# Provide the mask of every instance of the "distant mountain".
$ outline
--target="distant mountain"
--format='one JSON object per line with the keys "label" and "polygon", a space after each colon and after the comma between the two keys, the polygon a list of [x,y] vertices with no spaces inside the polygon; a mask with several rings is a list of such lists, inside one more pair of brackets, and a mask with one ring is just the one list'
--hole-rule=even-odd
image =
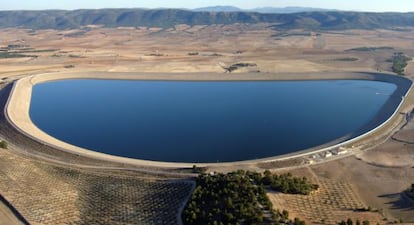
{"label": "distant mountain", "polygon": [[245,10],[232,6],[211,6],[209,7],[205,7],[193,9],[192,11],[199,12],[240,12],[245,11]]}
{"label": "distant mountain", "polygon": [[247,12],[268,13],[292,13],[309,12],[313,12],[332,11],[336,11],[338,10],[324,9],[320,8],[302,7],[263,7],[251,9],[243,9],[232,6],[212,6],[208,7],[198,8],[192,10],[192,11],[201,12]]}
{"label": "distant mountain", "polygon": [[249,11],[251,11],[261,13],[291,13],[310,12],[316,12],[333,11],[337,11],[339,10],[329,9],[318,8],[304,7],[283,7],[279,8],[271,7],[262,7],[260,8],[256,8]]}
{"label": "distant mountain", "polygon": [[248,12],[198,12],[176,9],[155,9],[151,10],[143,9],[101,9],[97,10],[76,10],[72,11],[56,10],[34,11],[0,11],[0,28],[7,28],[14,27],[34,29],[70,29],[77,28],[88,25],[102,25],[106,27],[116,27],[125,26],[134,27],[143,26],[168,28],[179,24],[196,25],[226,24],[243,23],[247,24],[264,23],[272,23],[274,28],[279,30],[284,29],[329,30],[354,29],[389,29],[409,26],[414,28],[414,13],[375,13],[353,12],[330,11],[324,12],[307,12],[283,14]]}

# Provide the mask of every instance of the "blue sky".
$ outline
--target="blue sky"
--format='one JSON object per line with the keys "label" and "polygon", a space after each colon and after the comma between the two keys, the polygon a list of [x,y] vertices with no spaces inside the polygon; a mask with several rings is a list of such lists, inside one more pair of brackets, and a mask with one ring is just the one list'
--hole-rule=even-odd
{"label": "blue sky", "polygon": [[294,6],[301,6],[323,8],[346,10],[369,11],[376,11],[380,12],[389,11],[394,11],[403,12],[414,11],[414,0],[161,0],[75,0],[0,0],[0,10],[17,10],[24,9],[28,10],[51,9],[69,9],[92,8],[193,8],[218,5],[231,5],[246,9],[267,6],[277,7]]}

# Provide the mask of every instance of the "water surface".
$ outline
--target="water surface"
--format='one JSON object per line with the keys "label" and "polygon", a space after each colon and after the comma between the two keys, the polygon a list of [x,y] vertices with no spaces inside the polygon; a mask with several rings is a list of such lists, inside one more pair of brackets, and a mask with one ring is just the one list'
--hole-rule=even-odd
{"label": "water surface", "polygon": [[30,115],[34,124],[52,136],[69,143],[85,148],[114,155],[150,160],[176,162],[218,162],[247,160],[274,156],[314,147],[348,135],[358,130],[370,121],[396,89],[395,84],[373,81],[354,80],[318,81],[231,81],[227,82],[167,81],[73,80],[66,80],[38,84],[33,87]]}

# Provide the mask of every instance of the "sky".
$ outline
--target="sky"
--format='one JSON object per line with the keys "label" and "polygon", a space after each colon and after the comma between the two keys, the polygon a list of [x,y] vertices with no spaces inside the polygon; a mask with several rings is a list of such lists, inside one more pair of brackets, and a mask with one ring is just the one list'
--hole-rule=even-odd
{"label": "sky", "polygon": [[414,12],[414,0],[0,0],[0,10],[31,10],[54,9],[65,9],[69,10],[76,9],[118,8],[185,8],[190,9],[200,7],[222,5],[230,5],[245,9],[249,9],[268,6],[274,7],[299,6],[332,9],[361,11],[380,12]]}

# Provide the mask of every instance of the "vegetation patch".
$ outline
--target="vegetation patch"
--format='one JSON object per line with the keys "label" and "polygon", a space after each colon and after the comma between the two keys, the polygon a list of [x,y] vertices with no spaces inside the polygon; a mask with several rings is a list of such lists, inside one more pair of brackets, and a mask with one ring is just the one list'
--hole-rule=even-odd
{"label": "vegetation patch", "polygon": [[260,179],[262,185],[269,185],[272,190],[288,194],[298,194],[307,195],[319,188],[319,185],[310,183],[305,176],[301,178],[292,176],[290,173],[282,174],[281,175],[273,174],[270,171],[266,170],[263,177]]}
{"label": "vegetation patch", "polygon": [[404,75],[405,69],[405,68],[408,64],[407,62],[413,59],[401,52],[397,52],[396,54],[395,52],[391,59],[388,59],[387,62],[392,62],[392,71],[400,75]]}
{"label": "vegetation patch", "polygon": [[30,47],[29,45],[12,44],[11,44],[7,46],[7,49],[11,50],[12,49],[23,49],[27,48],[26,49]]}
{"label": "vegetation patch", "polygon": [[386,46],[383,46],[379,47],[364,47],[352,48],[345,51],[355,51],[366,52],[382,50],[392,50],[395,48]]}
{"label": "vegetation patch", "polygon": [[221,65],[222,68],[226,70],[226,72],[230,73],[235,71],[241,68],[253,67],[257,67],[257,64],[255,63],[235,63],[237,64],[233,64],[230,66],[225,66]]}
{"label": "vegetation patch", "polygon": [[8,45],[7,47],[3,48],[0,49],[0,58],[21,58],[28,57],[35,58],[39,57],[36,55],[28,55],[24,53],[32,53],[51,52],[57,51],[60,49],[36,49],[32,48],[28,45]]}
{"label": "vegetation patch", "polygon": [[69,54],[68,57],[73,58],[86,58],[84,56],[72,54]]}
{"label": "vegetation patch", "polygon": [[342,58],[337,58],[333,60],[338,61],[350,62],[357,61],[360,59],[353,57],[344,57]]}
{"label": "vegetation patch", "polygon": [[[299,185],[296,190],[294,183],[302,183],[303,178],[294,178],[291,174],[274,175],[267,171],[263,174],[254,172],[239,170],[239,171],[226,174],[219,173],[209,174],[201,173],[196,180],[196,187],[182,215],[185,225],[206,224],[282,224],[306,224],[296,217],[293,221],[288,219],[289,213],[285,210],[281,211],[273,209],[273,206],[266,194],[266,187],[276,188],[280,184],[288,186],[292,181],[292,188],[286,188],[285,192],[300,193],[309,194],[308,189],[304,188],[305,191],[298,191]],[[309,186],[316,187],[314,185]]]}
{"label": "vegetation patch", "polygon": [[20,50],[15,53],[37,53],[48,52],[52,52],[59,51],[59,49],[29,49],[25,50]]}
{"label": "vegetation patch", "polygon": [[9,148],[8,147],[8,143],[6,141],[2,140],[1,142],[0,140],[0,148],[5,149]]}
{"label": "vegetation patch", "polygon": [[312,35],[312,33],[310,32],[283,32],[275,34],[274,34],[270,37],[286,37],[299,36],[303,36],[308,37]]}
{"label": "vegetation patch", "polygon": [[206,172],[206,168],[204,167],[198,167],[195,165],[193,165],[192,169],[192,173],[205,173]]}
{"label": "vegetation patch", "polygon": [[36,58],[39,56],[33,55],[28,55],[19,53],[7,52],[0,52],[0,58],[23,58],[27,57]]}
{"label": "vegetation patch", "polygon": [[223,56],[223,55],[218,53],[214,52],[215,53],[200,53],[202,54],[198,53],[202,56],[214,57]]}
{"label": "vegetation patch", "polygon": [[[348,218],[347,221],[343,220],[342,221],[337,224],[339,225],[353,225],[354,223],[352,219]],[[363,222],[362,220],[362,225],[370,225],[370,222],[368,220],[364,220]],[[355,225],[361,225],[361,221],[360,220],[356,220],[355,223]]]}
{"label": "vegetation patch", "polygon": [[162,53],[151,53],[149,54],[144,55],[147,56],[155,56],[157,57],[166,56]]}

